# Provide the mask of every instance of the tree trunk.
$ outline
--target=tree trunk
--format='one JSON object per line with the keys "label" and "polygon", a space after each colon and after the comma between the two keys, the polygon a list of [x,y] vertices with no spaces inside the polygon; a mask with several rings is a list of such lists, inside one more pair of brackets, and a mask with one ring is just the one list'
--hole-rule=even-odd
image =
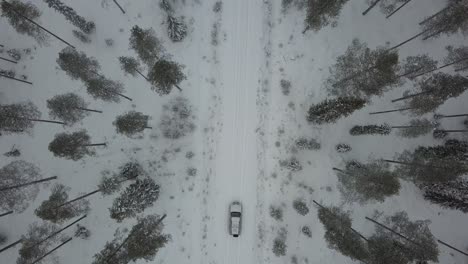
{"label": "tree trunk", "polygon": [[17,64],[17,61],[15,61],[1,57],[0,56],[0,60],[2,60],[16,64]]}
{"label": "tree trunk", "polygon": [[[124,240],[115,250],[115,251],[108,255],[108,256],[105,260],[106,263],[110,263],[109,261],[114,257],[117,252],[121,249],[132,235],[134,233],[130,233]],[[157,225],[159,225],[164,219],[167,215],[165,213],[158,221],[156,224]]]}
{"label": "tree trunk", "polygon": [[137,69],[134,70],[140,75],[147,81],[149,82],[150,80],[143,74]]}
{"label": "tree trunk", "polygon": [[438,131],[450,133],[451,132],[468,132],[468,130],[438,130]]}
{"label": "tree trunk", "polygon": [[66,125],[66,123],[57,121],[48,120],[36,119],[32,119],[26,118],[27,120],[35,122],[53,123],[55,124]]}
{"label": "tree trunk", "polygon": [[43,27],[31,19],[25,16],[19,12],[15,10],[11,4],[4,0],[3,3],[7,4],[7,5],[11,11],[12,11],[19,16],[33,24],[56,38],[67,45],[75,49],[75,47],[66,41],[59,37],[55,34]]}
{"label": "tree trunk", "polygon": [[376,1],[372,3],[362,14],[364,16],[376,6],[381,0],[374,0]]}
{"label": "tree trunk", "polygon": [[175,87],[181,92],[182,92],[182,89],[176,84],[174,84]]}
{"label": "tree trunk", "polygon": [[397,12],[410,2],[413,0],[407,0],[406,2],[401,5],[401,6],[396,9],[386,17],[387,19],[391,17],[391,16]]}
{"label": "tree trunk", "polygon": [[6,216],[11,214],[15,211],[10,211],[0,214],[0,217]]}
{"label": "tree trunk", "polygon": [[417,75],[414,77],[420,77],[418,76],[424,75],[428,73],[430,73],[434,71],[442,69],[447,67],[461,62],[465,60],[468,60],[468,57],[464,57],[466,58],[462,58],[453,62],[443,65],[435,69],[430,70]]}
{"label": "tree trunk", "polygon": [[31,82],[30,82],[23,80],[12,77],[4,74],[0,74],[1,77],[3,77],[14,80],[25,83],[32,85],[34,84]]}
{"label": "tree trunk", "polygon": [[130,101],[132,101],[132,98],[126,96],[120,93],[111,91],[111,93],[117,94],[118,95]]}
{"label": "tree trunk", "polygon": [[420,67],[415,70],[408,72],[405,73],[397,76],[397,78],[405,77],[411,74],[419,71],[423,69],[425,67],[423,66],[421,67]]}
{"label": "tree trunk", "polygon": [[394,99],[390,102],[395,102],[404,100],[410,98],[416,97],[421,95],[431,93],[435,91],[431,90],[430,91],[426,91],[418,93],[405,96],[404,96],[400,98]]}
{"label": "tree trunk", "polygon": [[422,25],[430,20],[431,20],[437,16],[441,14],[451,8],[451,6],[448,6],[446,7],[432,15],[420,22],[419,21],[419,25]]}
{"label": "tree trunk", "polygon": [[448,118],[457,117],[461,117],[468,116],[468,114],[459,114],[455,115],[442,115],[437,119]]}
{"label": "tree trunk", "polygon": [[103,112],[99,110],[95,110],[86,108],[76,107],[76,109],[77,109],[90,112],[103,113]]}
{"label": "tree trunk", "polygon": [[10,186],[0,187],[0,192],[9,190],[16,189],[39,183],[46,182],[52,180],[57,179],[57,176],[52,176],[54,177],[51,177],[43,179],[30,182],[17,185]]}
{"label": "tree trunk", "polygon": [[468,256],[468,253],[462,251],[442,241],[438,239],[437,241],[441,244],[447,247],[460,253],[466,256]]}
{"label": "tree trunk", "polygon": [[20,239],[8,245],[1,249],[0,248],[0,253],[13,247],[20,243],[22,243],[23,239]]}
{"label": "tree trunk", "polygon": [[62,232],[80,221],[88,216],[86,215],[83,216],[61,229],[51,234],[45,238],[43,239],[38,242],[34,243],[34,244],[29,246],[25,249],[23,250],[29,249],[33,247],[35,247],[41,244],[51,238]]}
{"label": "tree trunk", "polygon": [[0,44],[0,48],[1,46],[3,49],[4,45],[2,44]]}
{"label": "tree trunk", "polygon": [[391,126],[392,130],[393,128],[397,129],[408,128],[423,127],[434,127],[432,126]]}
{"label": "tree trunk", "polygon": [[[325,210],[330,213],[333,217],[337,218],[336,215],[335,215],[327,208],[320,204],[314,200],[312,201],[321,208]],[[358,235],[364,240],[367,242],[369,242],[369,240],[357,231],[351,227],[349,227],[351,231]]]}
{"label": "tree trunk", "polygon": [[366,220],[370,221],[379,226],[389,231],[406,240],[420,247],[424,250],[424,248],[421,244],[414,241],[403,235],[398,232],[397,232],[390,228],[368,217],[365,217]]}
{"label": "tree trunk", "polygon": [[374,112],[368,113],[371,115],[380,114],[385,113],[398,112],[414,109],[416,108],[402,108],[400,109],[388,110],[384,111]]}
{"label": "tree trunk", "polygon": [[46,257],[58,249],[72,240],[72,237],[71,237],[65,241],[45,254],[39,258],[37,259],[33,262],[30,264],[35,264],[39,262]]}
{"label": "tree trunk", "polygon": [[152,127],[146,126],[143,128],[148,129],[152,129]]}
{"label": "tree trunk", "polygon": [[344,173],[344,171],[340,169],[333,167],[332,170],[338,171],[342,173]]}
{"label": "tree trunk", "polygon": [[407,43],[411,41],[428,32],[431,29],[426,29],[428,30],[423,31],[408,39],[402,42],[395,46],[388,49],[387,51],[392,51],[390,50],[396,49]]}
{"label": "tree trunk", "polygon": [[383,161],[390,163],[392,163],[404,165],[416,167],[426,167],[442,169],[448,169],[447,167],[443,167],[428,165],[415,163],[401,162],[402,161],[389,160],[383,159]]}
{"label": "tree trunk", "polygon": [[107,143],[97,143],[93,144],[87,144],[81,146],[86,147],[101,146],[107,146]]}
{"label": "tree trunk", "polygon": [[125,14],[125,10],[121,7],[121,5],[115,0],[112,1],[116,4],[123,14]]}
{"label": "tree trunk", "polygon": [[57,209],[64,206],[77,201],[90,196],[97,193],[101,191],[101,189],[97,189],[97,190],[91,192],[83,195],[71,200],[61,204],[55,207],[54,209]]}

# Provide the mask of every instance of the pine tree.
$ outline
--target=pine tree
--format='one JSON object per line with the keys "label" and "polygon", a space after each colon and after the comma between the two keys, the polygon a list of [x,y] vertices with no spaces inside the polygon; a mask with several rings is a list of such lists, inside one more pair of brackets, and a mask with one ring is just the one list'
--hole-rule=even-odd
{"label": "pine tree", "polygon": [[420,187],[423,191],[424,198],[445,208],[449,209],[453,209],[460,210],[465,213],[468,213],[468,180],[460,180],[445,182],[428,184],[424,184]]}
{"label": "pine tree", "polygon": [[338,56],[336,64],[329,68],[331,76],[327,79],[325,84],[327,88],[333,95],[342,96],[350,96],[362,98],[368,98],[374,95],[380,96],[391,88],[400,84],[400,81],[397,74],[399,70],[399,56],[396,50],[390,51],[382,47],[372,50],[368,48],[366,43],[361,43],[358,39],[354,39],[351,45],[349,46],[344,55]]}
{"label": "pine tree", "polygon": [[[396,212],[393,216],[386,217],[385,221],[385,225],[394,231],[406,237],[408,240],[404,239],[385,229],[377,225],[375,237],[383,239],[393,239],[395,246],[399,247],[406,262],[402,263],[412,263],[415,261],[432,261],[436,263],[438,262],[438,257],[439,253],[436,241],[429,228],[430,220],[422,220],[410,221],[407,212]],[[377,256],[375,257],[379,258],[382,256]]]}
{"label": "pine tree", "polygon": [[131,57],[128,57],[122,56],[118,58],[121,66],[121,69],[126,73],[131,75],[135,77],[137,73],[146,79],[148,78],[142,74],[140,70],[140,64],[135,58]]}
{"label": "pine tree", "polygon": [[408,138],[414,138],[430,133],[433,129],[437,127],[437,124],[429,120],[424,118],[425,119],[414,119],[410,121],[408,125],[402,126],[392,126],[392,128],[400,128],[399,132],[398,130],[398,135]]}
{"label": "pine tree", "polygon": [[[9,163],[0,169],[1,187],[11,186],[30,182],[38,180],[42,177],[39,168],[33,164],[22,160],[18,160]],[[33,201],[37,196],[39,192],[39,186],[35,184],[33,185],[29,185],[24,188],[18,188],[0,191],[0,208],[4,211],[14,210],[15,212],[20,213],[24,211],[29,205],[29,201]]]}
{"label": "pine tree", "polygon": [[348,202],[359,202],[360,204],[364,204],[368,202],[383,202],[388,197],[398,194],[401,187],[397,175],[390,170],[390,165],[381,161],[372,161],[366,164],[360,164],[360,166],[353,166],[354,163],[349,162],[344,170],[336,169],[338,178],[340,184],[339,188],[343,196]]}
{"label": "pine tree", "polygon": [[66,5],[62,2],[59,0],[44,0],[44,2],[46,2],[50,8],[53,8],[58,12],[64,15],[66,19],[85,33],[89,34],[95,31],[95,26],[94,22],[87,22],[84,18],[80,16],[70,7]]}
{"label": "pine tree", "polygon": [[325,234],[324,237],[327,242],[329,248],[336,250],[345,256],[349,257],[354,260],[365,260],[368,256],[367,246],[360,236],[351,230],[352,226],[352,221],[348,212],[346,212],[337,207],[320,207],[318,213],[318,218],[323,225],[325,230]]}
{"label": "pine tree", "polygon": [[110,177],[104,176],[98,185],[98,187],[103,195],[109,195],[114,193],[120,190],[122,181],[119,177],[113,176]]}
{"label": "pine tree", "polygon": [[302,138],[297,139],[295,142],[295,144],[298,149],[305,150],[317,150],[321,148],[321,144],[315,139],[311,138],[310,139],[302,137]]}
{"label": "pine tree", "polygon": [[340,143],[335,146],[335,150],[339,153],[344,153],[348,152],[352,150],[352,147],[349,145],[344,143]]}
{"label": "pine tree", "polygon": [[452,97],[457,97],[467,89],[468,89],[468,79],[459,75],[451,75],[440,72],[441,73],[436,73],[429,79],[419,82],[416,89],[418,93],[424,92],[428,92],[428,93],[413,97],[408,101],[406,106],[413,109],[411,110],[413,114],[418,115],[426,114],[426,113],[434,111],[448,99]]}
{"label": "pine tree", "polygon": [[84,82],[86,82],[92,79],[96,79],[98,76],[98,71],[100,70],[100,66],[96,59],[92,57],[90,58],[86,56],[83,52],[79,52],[72,48],[66,46],[59,54],[57,61],[57,63],[62,70],[74,80],[78,79]]}
{"label": "pine tree", "polygon": [[116,198],[112,206],[109,210],[112,219],[114,219],[118,222],[120,222],[127,218],[136,216],[136,214],[143,212],[147,208],[153,205],[154,202],[158,199],[160,187],[150,178],[145,178],[141,180],[138,179],[133,183],[127,187],[120,197]]}
{"label": "pine tree", "polygon": [[122,94],[124,90],[122,83],[110,80],[101,76],[94,79],[89,79],[86,83],[87,92],[95,99],[100,99],[107,102],[120,102],[121,97],[126,99],[132,102],[132,99]]}
{"label": "pine tree", "polygon": [[139,176],[143,176],[145,175],[145,171],[144,171],[142,166],[137,162],[135,162],[131,161],[126,163],[122,166],[119,168],[119,172],[118,176],[124,179],[133,179]]}
{"label": "pine tree", "polygon": [[187,26],[182,19],[179,19],[174,17],[170,15],[168,15],[167,20],[167,30],[169,38],[174,42],[179,42],[183,40],[186,37],[187,33]]}
{"label": "pine tree", "polygon": [[448,159],[452,160],[461,161],[465,160],[465,154],[468,153],[468,141],[461,141],[454,139],[449,139],[443,145],[433,146],[421,146],[415,149],[414,154],[417,158],[422,159]]}
{"label": "pine tree", "polygon": [[399,242],[395,241],[392,237],[386,236],[385,237],[373,234],[369,239],[368,245],[369,251],[369,259],[366,260],[366,263],[373,264],[408,264],[409,262],[405,254],[406,250],[403,245]]}
{"label": "pine tree", "polygon": [[183,97],[176,97],[167,104],[163,105],[163,113],[160,122],[159,127],[160,127],[164,137],[170,139],[178,139],[188,135],[194,131],[196,127],[195,124],[192,106],[191,106],[189,101]]}
{"label": "pine tree", "polygon": [[31,129],[33,128],[33,120],[38,120],[41,114],[37,108],[31,101],[21,103],[6,105],[0,105],[0,132],[7,133],[19,133],[24,132],[31,133]]}
{"label": "pine tree", "polygon": [[135,25],[131,30],[130,43],[130,48],[134,50],[137,54],[141,61],[147,65],[148,67],[152,67],[156,61],[162,57],[163,49],[162,42],[156,37],[155,32],[151,29],[147,29],[145,30]]}
{"label": "pine tree", "polygon": [[339,118],[348,116],[355,111],[360,109],[365,106],[366,102],[365,100],[357,98],[340,97],[336,99],[328,99],[316,105],[313,105],[309,108],[307,118],[308,121],[317,124],[332,123],[336,122]]}
{"label": "pine tree", "polygon": [[454,67],[456,72],[468,70],[468,46],[461,46],[457,48],[456,48],[452,46],[447,46],[446,48],[448,52],[448,56],[444,59],[444,63],[449,64],[455,62]]}
{"label": "pine tree", "polygon": [[468,13],[468,2],[463,0],[448,0],[448,6],[453,6],[453,8],[449,8],[444,12],[433,18],[421,25],[425,36],[424,39],[432,38],[433,37],[438,38],[443,34],[450,35],[459,32],[464,34],[468,34],[468,16],[465,15]]}
{"label": "pine tree", "polygon": [[160,95],[165,95],[169,94],[174,86],[181,91],[182,90],[179,86],[179,83],[187,78],[182,71],[182,65],[178,64],[178,63],[162,59],[155,63],[148,75],[148,79],[153,84],[152,89]]}
{"label": "pine tree", "polygon": [[169,1],[170,0],[161,0],[159,5],[161,9],[165,11],[167,14],[171,14],[175,11],[174,10],[172,6]]}
{"label": "pine tree", "polygon": [[89,210],[89,202],[85,200],[81,200],[77,202],[68,204],[63,206],[59,206],[67,201],[69,197],[68,193],[71,189],[61,184],[57,184],[52,187],[51,193],[48,200],[43,201],[39,207],[35,211],[35,215],[44,220],[50,221],[54,223],[62,223],[72,218],[88,212]]}
{"label": "pine tree", "polygon": [[352,128],[351,127],[350,134],[354,136],[363,135],[372,135],[376,134],[383,135],[389,135],[391,131],[391,127],[387,124],[382,124],[384,125],[369,125],[361,126],[357,125]]}
{"label": "pine tree", "polygon": [[87,108],[88,104],[79,96],[73,93],[68,93],[64,94],[55,96],[47,101],[47,106],[49,109],[49,115],[54,118],[56,118],[65,122],[69,125],[75,124],[80,121],[87,116],[92,112],[102,113],[102,111],[94,110]]}
{"label": "pine tree", "polygon": [[116,127],[116,131],[129,137],[136,136],[134,135],[144,131],[144,129],[152,129],[148,125],[149,116],[143,114],[139,112],[134,111],[130,111],[126,113],[117,117],[113,123]]}
{"label": "pine tree", "polygon": [[91,144],[91,138],[84,129],[80,131],[71,133],[71,134],[64,133],[60,133],[56,134],[54,139],[49,145],[49,150],[55,155],[53,156],[69,159],[76,161],[82,158],[86,155],[93,155],[96,153],[89,147],[96,146],[105,146],[105,143]]}
{"label": "pine tree", "polygon": [[15,10],[25,16],[32,20],[38,21],[42,13],[40,11],[35,5],[30,2],[24,3],[18,0],[12,0],[5,4],[6,1],[2,1],[1,5],[2,17],[6,17],[11,25],[18,33],[27,35],[32,37],[41,45],[46,45],[49,39],[47,35],[38,27],[20,16],[16,12],[12,11]]}
{"label": "pine tree", "polygon": [[335,1],[321,0],[308,0],[307,3],[306,16],[305,23],[306,27],[303,33],[309,29],[317,31],[331,24],[334,28],[337,24],[338,17],[340,14],[341,10],[348,0],[339,0]]}
{"label": "pine tree", "polygon": [[428,54],[422,54],[424,55],[410,56],[405,58],[399,77],[405,77],[412,80],[421,74],[435,69],[437,68],[437,61],[429,57]]}
{"label": "pine tree", "polygon": [[131,261],[128,258],[128,253],[126,247],[119,247],[122,242],[120,237],[116,237],[110,242],[106,242],[104,248],[98,253],[93,256],[94,260],[91,264],[106,264],[110,263],[115,264],[127,264]]}
{"label": "pine tree", "polygon": [[[380,11],[387,16],[393,13],[399,6],[407,1],[408,0],[380,0],[379,3]],[[371,4],[376,1],[374,0],[367,0],[368,3]]]}
{"label": "pine tree", "polygon": [[16,262],[18,264],[30,264],[47,253],[50,247],[54,246],[67,236],[61,234],[48,238],[51,234],[57,232],[59,228],[57,225],[45,222],[40,223],[34,222],[28,226],[28,230],[26,234],[22,236],[22,246],[19,251],[19,256]]}

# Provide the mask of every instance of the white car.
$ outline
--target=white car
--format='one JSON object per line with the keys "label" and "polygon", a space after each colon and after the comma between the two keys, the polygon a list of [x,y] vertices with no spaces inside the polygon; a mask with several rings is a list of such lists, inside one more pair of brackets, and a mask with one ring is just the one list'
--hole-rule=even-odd
{"label": "white car", "polygon": [[241,227],[242,206],[239,201],[237,201],[235,201],[231,203],[229,212],[230,224],[229,228],[230,232],[230,233],[233,237],[237,237],[240,235]]}

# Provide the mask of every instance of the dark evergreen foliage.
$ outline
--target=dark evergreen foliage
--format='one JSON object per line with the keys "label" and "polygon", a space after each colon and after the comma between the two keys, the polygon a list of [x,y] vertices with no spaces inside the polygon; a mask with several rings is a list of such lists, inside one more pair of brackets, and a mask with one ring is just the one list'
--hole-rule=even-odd
{"label": "dark evergreen foliage", "polygon": [[355,233],[351,230],[352,226],[352,221],[349,215],[349,212],[346,212],[337,207],[327,207],[323,208],[319,208],[318,215],[319,220],[323,224],[325,231],[324,237],[327,242],[329,248],[339,251],[342,254],[354,260],[365,260],[368,256],[367,246],[363,240]]}
{"label": "dark evergreen foliage", "polygon": [[341,10],[348,0],[338,0],[334,1],[324,0],[307,0],[306,19],[305,18],[306,30],[311,29],[317,31],[331,24],[334,28],[337,24],[338,17],[340,14]]}
{"label": "dark evergreen foliage", "polygon": [[95,153],[89,146],[91,143],[91,138],[84,129],[80,131],[71,133],[60,133],[56,134],[54,139],[49,145],[49,150],[55,155],[53,156],[69,159],[76,161],[82,158],[86,155],[94,155]]}
{"label": "dark evergreen foliage", "polygon": [[[381,12],[387,16],[391,14],[393,12],[402,4],[408,0],[381,0],[380,2],[379,0],[379,5]],[[375,0],[367,0],[367,1],[369,5],[375,2]]]}
{"label": "dark evergreen foliage", "polygon": [[350,145],[344,143],[340,143],[335,146],[336,151],[340,153],[345,153],[351,151],[352,149]]}
{"label": "dark evergreen foliage", "polygon": [[427,119],[412,119],[406,127],[399,129],[398,134],[399,135],[403,137],[410,138],[415,138],[429,133],[435,128],[439,125]]}
{"label": "dark evergreen foliage", "polygon": [[299,138],[295,143],[296,147],[302,150],[317,150],[321,148],[321,144],[315,139],[311,138],[312,139],[303,138]]}
{"label": "dark evergreen foliage", "polygon": [[80,16],[70,7],[66,5],[62,2],[59,0],[44,0],[48,5],[49,7],[54,9],[58,12],[64,15],[66,19],[85,33],[89,34],[93,32],[95,30],[95,26],[94,22],[87,22],[84,18]]}
{"label": "dark evergreen foliage", "polygon": [[[27,183],[32,181],[39,180],[41,176],[39,168],[33,164],[22,160],[18,160],[9,163],[0,169],[1,186],[4,187]],[[39,185],[31,185],[24,188],[13,189],[2,191],[0,193],[0,208],[4,211],[8,211],[13,210],[18,213],[23,212],[29,205],[29,201],[33,201],[39,193]]]}
{"label": "dark evergreen foliage", "polygon": [[152,89],[160,95],[164,95],[169,94],[172,90],[175,85],[179,90],[180,88],[178,86],[180,82],[187,78],[182,71],[182,65],[175,62],[170,61],[162,59],[155,63],[148,75],[148,79],[153,84]]}
{"label": "dark evergreen foliage", "polygon": [[90,237],[91,233],[89,229],[84,226],[77,224],[76,227],[74,235],[76,237],[87,240]]}
{"label": "dark evergreen foliage", "polygon": [[336,63],[330,69],[331,76],[327,79],[325,85],[331,94],[339,96],[350,96],[362,98],[368,98],[374,95],[380,96],[391,88],[400,84],[398,76],[399,68],[399,56],[396,50],[390,51],[384,47],[380,47],[374,50],[369,49],[366,43],[361,43],[358,39],[354,39],[351,45],[349,46],[344,55],[339,56]]}
{"label": "dark evergreen foliage", "polygon": [[43,201],[39,207],[35,211],[36,216],[44,220],[50,221],[54,223],[62,223],[74,217],[87,213],[89,210],[89,202],[86,200],[80,200],[63,206],[57,207],[64,203],[68,200],[68,193],[71,189],[61,184],[57,184],[52,187],[51,193],[48,200]]}
{"label": "dark evergreen foliage", "polygon": [[163,47],[161,42],[156,36],[152,29],[147,29],[145,30],[135,25],[131,30],[130,43],[130,48],[134,50],[137,54],[140,60],[144,63],[149,67],[152,67],[156,61],[160,59],[162,56],[163,51]]}
{"label": "dark evergreen foliage", "polygon": [[316,124],[333,123],[337,121],[340,118],[348,116],[357,110],[365,106],[366,102],[365,100],[357,98],[340,97],[336,99],[328,99],[316,105],[313,105],[309,108],[307,118],[308,121]]}
{"label": "dark evergreen foliage", "polygon": [[124,72],[133,76],[137,76],[136,75],[138,72],[140,67],[140,63],[134,58],[132,57],[128,57],[122,56],[118,58],[121,66],[121,68]]}
{"label": "dark evergreen foliage", "polygon": [[454,209],[459,210],[465,213],[468,213],[468,181],[464,179],[458,180],[438,183],[426,184],[421,185],[421,188],[423,191],[424,198],[447,209]]}
{"label": "dark evergreen foliage", "polygon": [[93,98],[98,99],[109,102],[120,102],[120,97],[122,97],[122,92],[124,91],[123,84],[119,82],[113,81],[101,76],[96,77],[98,78],[91,79],[86,82],[87,91]]}
{"label": "dark evergreen foliage", "polygon": [[436,69],[438,62],[427,55],[429,54],[421,54],[423,55],[412,56],[406,57],[404,61],[403,60],[403,65],[400,71],[400,76],[405,77],[412,80],[418,76],[426,72]]}
{"label": "dark evergreen foliage", "polygon": [[456,48],[452,46],[447,46],[446,48],[448,52],[448,56],[444,59],[444,63],[449,64],[455,62],[454,67],[455,71],[467,71],[468,69],[468,46],[461,46],[457,48]]}
{"label": "dark evergreen foliage", "polygon": [[308,214],[309,213],[309,209],[305,202],[299,199],[293,201],[293,207],[296,211],[299,214],[304,216]]}
{"label": "dark evergreen foliage", "polygon": [[454,34],[459,32],[464,34],[468,34],[468,16],[465,15],[468,13],[468,2],[464,0],[448,0],[448,6],[452,6],[452,7],[443,12],[422,24],[422,28],[425,33],[425,38],[434,37],[439,37],[443,34],[449,35]]}
{"label": "dark evergreen foliage", "polygon": [[422,115],[434,111],[448,99],[453,97],[457,97],[467,89],[468,89],[468,78],[458,75],[451,75],[440,72],[434,74],[428,79],[419,82],[416,89],[416,93],[425,92],[430,92],[420,96],[412,97],[407,103],[407,107],[415,108],[411,110],[415,115]]}
{"label": "dark evergreen foliage", "polygon": [[17,157],[21,156],[21,152],[19,148],[17,148],[14,144],[9,152],[4,153],[4,156],[9,157]]}
{"label": "dark evergreen foliage", "polygon": [[361,135],[372,135],[377,134],[382,135],[386,135],[390,134],[391,130],[391,128],[388,124],[384,124],[382,125],[373,125],[355,126],[350,130],[350,134],[354,136]]}
{"label": "dark evergreen foliage", "polygon": [[73,93],[65,93],[67,94],[57,95],[47,101],[47,106],[49,109],[49,115],[54,118],[61,120],[70,125],[74,124],[80,121],[89,115],[89,111],[86,111],[88,104],[79,96]]}
{"label": "dark evergreen foliage", "polygon": [[34,4],[30,2],[24,3],[18,0],[11,0],[7,2],[3,0],[1,4],[0,3],[2,13],[1,16],[7,18],[10,24],[18,33],[27,35],[32,37],[41,45],[46,45],[48,40],[48,36],[40,28],[18,15],[14,10],[23,15],[36,22],[37,22],[41,15],[42,14],[38,8]]}
{"label": "dark evergreen foliage", "polygon": [[126,113],[117,117],[113,123],[116,128],[117,133],[123,134],[129,137],[135,136],[136,134],[141,133],[144,129],[149,128],[148,124],[149,116],[143,114],[139,112],[134,111],[130,111]]}
{"label": "dark evergreen foliage", "polygon": [[119,168],[120,170],[118,176],[124,179],[133,179],[139,176],[143,176],[145,173],[142,166],[137,162],[128,162]]}
{"label": "dark evergreen foliage", "polygon": [[33,124],[32,119],[36,119],[40,118],[40,113],[36,106],[32,102],[28,101],[29,102],[25,102],[7,105],[0,105],[0,132],[7,134],[24,132],[31,133],[31,129],[33,128]]}
{"label": "dark evergreen foliage", "polygon": [[65,47],[59,54],[57,61],[58,64],[63,71],[73,79],[78,79],[84,82],[86,82],[92,79],[96,79],[98,76],[98,71],[100,70],[100,66],[96,59],[92,57],[90,58],[86,56],[83,52],[79,52],[71,47]]}
{"label": "dark evergreen foliage", "polygon": [[150,178],[146,178],[142,179],[138,179],[133,183],[127,187],[125,191],[121,195],[121,196],[115,199],[111,209],[109,209],[110,211],[111,218],[116,220],[120,222],[129,217],[135,217],[139,213],[143,212],[147,208],[153,205],[154,202],[158,199],[160,186]]}
{"label": "dark evergreen foliage", "polygon": [[[50,234],[58,231],[59,227],[53,224],[45,222],[39,223],[35,222],[29,225],[27,233],[21,237],[23,239],[21,244],[22,246],[19,251],[19,256],[16,262],[18,264],[31,264],[37,259],[41,257],[48,252],[50,248],[54,246],[65,238],[65,236],[61,234],[48,238]],[[44,263],[43,261],[38,263]],[[44,241],[41,243],[39,242]]]}

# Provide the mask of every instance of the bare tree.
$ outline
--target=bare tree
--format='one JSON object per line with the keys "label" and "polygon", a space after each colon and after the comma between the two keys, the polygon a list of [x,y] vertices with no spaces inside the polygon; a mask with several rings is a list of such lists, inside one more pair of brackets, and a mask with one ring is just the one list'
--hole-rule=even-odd
{"label": "bare tree", "polygon": [[149,67],[152,67],[157,60],[161,59],[162,55],[164,51],[161,41],[157,37],[153,29],[143,29],[138,26],[134,26],[131,30],[130,43],[130,48],[134,50],[137,54],[140,60],[144,63]]}
{"label": "bare tree", "polygon": [[48,200],[43,201],[39,207],[35,210],[35,214],[40,218],[44,220],[50,221],[54,223],[62,223],[72,218],[80,215],[85,214],[89,211],[89,202],[86,200],[81,200],[78,202],[68,204],[65,206],[59,206],[68,200],[68,193],[71,189],[61,184],[57,184],[52,187],[51,194]]}
{"label": "bare tree", "polygon": [[148,75],[148,79],[153,84],[152,89],[160,95],[164,95],[169,94],[172,90],[174,86],[181,91],[183,90],[179,87],[179,83],[187,78],[182,71],[182,65],[178,64],[178,63],[162,59],[155,63]]}
{"label": "bare tree", "polygon": [[69,125],[75,124],[80,121],[87,116],[90,112],[101,113],[103,112],[101,111],[87,108],[88,104],[79,96],[73,93],[68,93],[64,94],[55,96],[47,101],[47,106],[49,109],[49,115],[53,117],[61,120],[65,122]]}
{"label": "bare tree", "polygon": [[80,131],[71,133],[72,134],[62,133],[56,134],[54,139],[49,145],[49,151],[53,152],[54,156],[69,159],[76,161],[82,158],[86,155],[93,155],[96,153],[89,147],[98,146],[106,146],[106,143],[91,144],[90,137],[84,129]]}
{"label": "bare tree", "polygon": [[[41,176],[39,168],[33,164],[22,160],[17,160],[6,165],[0,169],[0,177],[2,180],[2,187],[3,191],[0,191],[0,208],[3,210],[13,210],[20,213],[24,211],[29,206],[29,202],[35,199],[39,192],[39,186],[30,182],[39,181]],[[11,188],[11,186],[17,186],[22,184],[24,188]]]}
{"label": "bare tree", "polygon": [[125,135],[129,137],[135,136],[136,134],[140,133],[146,129],[152,129],[148,125],[149,116],[143,114],[139,112],[134,111],[130,111],[126,113],[117,117],[113,123],[116,127],[117,132]]}
{"label": "bare tree", "polygon": [[66,124],[62,122],[40,119],[39,119],[41,114],[37,108],[31,101],[7,105],[0,105],[0,132],[8,133],[18,133],[25,132],[30,133],[33,126],[33,122],[37,122],[52,123],[62,125]]}

